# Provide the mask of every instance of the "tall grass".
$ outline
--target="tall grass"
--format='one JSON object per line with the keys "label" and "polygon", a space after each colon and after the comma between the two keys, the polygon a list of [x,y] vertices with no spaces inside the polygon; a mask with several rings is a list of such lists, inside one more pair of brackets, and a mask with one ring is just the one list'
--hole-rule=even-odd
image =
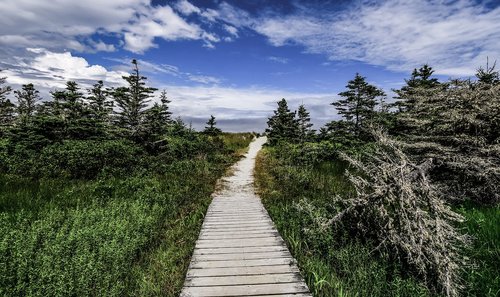
{"label": "tall grass", "polygon": [[[339,210],[331,198],[336,195],[347,198],[355,194],[352,187],[343,174],[347,165],[339,161],[330,161],[312,165],[301,165],[286,159],[278,148],[266,148],[258,154],[255,173],[257,186],[265,206],[298,263],[314,296],[429,296],[438,294],[426,288],[423,282],[412,276],[411,271],[390,255],[376,250],[369,238],[364,238],[358,234],[351,234],[340,226],[322,229],[317,227],[317,218],[332,217]],[[473,263],[472,267],[464,267],[463,276],[464,289],[463,296],[498,296],[500,292],[500,275],[498,267],[500,260],[500,209],[496,207],[478,207],[471,205],[465,205],[456,209],[467,218],[462,227],[462,232],[474,236],[473,247],[465,252]]]}
{"label": "tall grass", "polygon": [[[317,217],[327,217],[338,212],[337,206],[331,203],[333,195],[347,197],[354,194],[353,189],[343,174],[347,164],[340,162],[326,162],[312,166],[298,166],[277,159],[273,148],[267,148],[258,155],[256,166],[256,183],[265,206],[298,263],[308,285],[314,296],[427,296],[431,293],[418,281],[406,275],[403,269],[391,263],[389,255],[373,253],[374,246],[368,241],[353,240],[356,236],[343,230],[325,229],[315,228],[315,217],[311,217],[310,212],[303,212],[301,208],[313,206]],[[307,206],[300,201],[307,199]]]}
{"label": "tall grass", "polygon": [[[17,176],[0,175],[0,296],[177,296],[181,288],[192,250],[217,180],[237,158],[229,149],[225,154],[210,159],[178,160],[162,166],[162,174],[144,173],[124,178],[106,176],[95,180],[40,179],[34,180]],[[248,145],[249,139],[240,146]]]}
{"label": "tall grass", "polygon": [[500,269],[499,265],[500,261],[500,206],[489,207],[473,205],[475,204],[465,203],[456,210],[465,216],[466,220],[463,226],[463,232],[472,235],[472,247],[466,252],[471,260],[472,265],[465,270],[463,278],[467,285],[464,294],[466,296],[486,296],[491,297],[496,296],[500,296]]}

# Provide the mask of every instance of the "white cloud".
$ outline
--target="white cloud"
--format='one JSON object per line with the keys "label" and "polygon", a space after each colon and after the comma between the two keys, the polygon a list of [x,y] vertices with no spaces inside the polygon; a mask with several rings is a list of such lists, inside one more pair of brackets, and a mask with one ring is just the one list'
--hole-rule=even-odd
{"label": "white cloud", "polygon": [[[156,47],[155,38],[160,38],[168,41],[183,39],[202,40],[206,45],[221,41],[213,32],[208,32],[195,23],[184,19],[168,5],[162,6],[151,6],[149,0],[108,0],[104,1],[96,0],[79,1],[67,0],[54,1],[44,0],[4,0],[0,12],[0,44],[4,47],[42,47],[53,50],[65,49],[79,51],[115,51],[115,45],[107,44],[100,40],[95,40],[91,38],[94,34],[110,36],[124,42],[125,49],[138,53],[142,53],[150,48]],[[185,0],[172,4],[181,14],[201,13],[200,9]]]}
{"label": "white cloud", "polygon": [[164,85],[160,89],[166,89],[172,102],[171,104],[174,115],[180,115],[184,118],[191,119],[198,119],[198,128],[202,127],[203,121],[207,119],[210,114],[214,115],[220,123],[227,123],[223,128],[238,130],[250,130],[261,131],[266,127],[265,120],[272,115],[278,101],[283,97],[287,99],[290,109],[295,110],[300,104],[304,104],[309,109],[317,127],[337,117],[335,109],[328,104],[332,101],[332,94],[292,92],[283,90],[258,87],[242,88],[221,87],[217,86],[207,87],[200,86],[194,87],[170,85]]}
{"label": "white cloud", "polygon": [[277,63],[283,64],[287,64],[289,61],[289,59],[284,57],[270,56],[266,58],[268,59],[267,60]]}
{"label": "white cloud", "polygon": [[201,9],[195,6],[188,1],[186,0],[181,0],[176,3],[175,3],[174,7],[180,12],[185,15],[190,15],[194,13],[200,13],[201,11]]}
{"label": "white cloud", "polygon": [[[284,97],[288,100],[291,109],[296,109],[298,105],[304,103],[309,110],[316,124],[321,124],[337,117],[334,108],[329,106],[332,99],[331,94],[295,92],[261,87],[255,87],[243,88],[218,86],[220,79],[209,76],[193,74],[181,71],[174,65],[159,65],[146,61],[138,60],[142,71],[167,73],[182,78],[212,86],[158,85],[152,85],[168,91],[174,116],[180,116],[189,121],[194,121],[197,128],[201,128],[209,114],[215,115],[223,128],[235,131],[251,130],[260,131],[264,130],[267,117],[271,116],[277,101]],[[41,91],[42,97],[46,100],[50,98],[49,91],[55,88],[64,88],[66,80],[75,80],[84,88],[88,88],[98,80],[103,80],[107,86],[115,86],[124,84],[122,76],[129,74],[125,71],[117,70],[109,70],[100,65],[92,65],[84,58],[75,56],[68,52],[54,52],[40,48],[31,48],[27,51],[33,57],[18,61],[17,66],[2,72],[7,78],[7,83],[17,89],[23,84],[32,83]],[[125,59],[109,59],[117,62],[129,65],[129,61]]]}
{"label": "white cloud", "polygon": [[66,81],[73,80],[88,86],[99,80],[103,80],[110,85],[118,85],[123,83],[122,76],[128,73],[121,71],[110,71],[100,65],[91,65],[82,57],[73,56],[70,52],[64,52],[58,53],[39,48],[29,48],[26,50],[34,56],[27,62],[20,59],[16,66],[3,72],[7,77],[7,82],[15,86],[19,86],[28,83],[33,83],[36,87],[44,89],[60,88],[64,87]]}
{"label": "white cloud", "polygon": [[203,75],[199,75],[187,74],[187,78],[188,77],[190,81],[197,82],[204,84],[218,84],[222,81],[221,80],[215,77]]}
{"label": "white cloud", "polygon": [[423,1],[399,0],[371,1],[353,1],[346,10],[338,11],[319,10],[305,5],[298,6],[296,13],[283,16],[266,14],[252,18],[244,11],[224,2],[219,7],[219,18],[237,27],[247,27],[267,37],[270,43],[275,46],[294,45],[304,46],[307,52],[325,54],[330,60],[355,60],[374,65],[383,66],[391,70],[407,72],[427,62],[434,67],[437,74],[460,76],[473,75],[478,66],[484,64],[487,57],[500,59],[500,7],[488,9],[481,3],[470,0],[427,0]]}
{"label": "white cloud", "polygon": [[238,29],[232,26],[225,24],[224,23],[223,27],[228,33],[234,37],[238,37]]}

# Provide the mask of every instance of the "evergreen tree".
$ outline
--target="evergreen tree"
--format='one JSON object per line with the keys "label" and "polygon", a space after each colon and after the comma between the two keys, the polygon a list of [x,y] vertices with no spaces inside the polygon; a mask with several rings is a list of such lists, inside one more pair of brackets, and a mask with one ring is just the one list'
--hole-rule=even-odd
{"label": "evergreen tree", "polygon": [[89,96],[86,98],[89,104],[89,109],[91,117],[94,119],[97,125],[106,126],[109,122],[111,113],[113,109],[113,102],[110,100],[108,100],[108,91],[104,89],[103,81],[99,81],[95,84],[94,84],[92,89],[88,90]]}
{"label": "evergreen tree", "polygon": [[429,65],[425,64],[420,68],[413,70],[412,74],[410,79],[405,79],[406,85],[399,90],[393,90],[398,96],[394,99],[400,99],[392,105],[400,111],[404,111],[409,110],[415,105],[414,97],[411,95],[415,94],[416,90],[420,88],[429,89],[434,88],[439,86],[440,84],[437,78],[430,78],[435,71]]}
{"label": "evergreen tree", "polygon": [[32,121],[36,108],[36,103],[41,99],[39,95],[39,91],[35,89],[33,84],[23,84],[21,90],[14,91],[18,102],[17,111],[21,124],[25,125]]}
{"label": "evergreen tree", "polygon": [[277,144],[281,140],[293,142],[297,140],[299,128],[298,123],[295,112],[291,112],[288,107],[287,101],[284,98],[278,102],[277,101],[278,106],[277,110],[274,111],[274,115],[267,120],[268,127],[266,130],[271,145]]}
{"label": "evergreen tree", "polygon": [[80,90],[80,88],[75,81],[67,81],[65,90],[55,91],[51,93],[56,104],[55,106],[62,117],[69,125],[73,125],[78,119],[80,119],[84,110],[83,98],[83,94]]}
{"label": "evergreen tree", "polygon": [[221,129],[217,128],[216,125],[215,117],[212,115],[211,115],[209,120],[207,121],[207,125],[204,130],[203,133],[207,135],[214,136],[221,134]]}
{"label": "evergreen tree", "polygon": [[314,125],[309,121],[311,121],[310,117],[310,113],[307,110],[303,104],[301,105],[300,105],[297,112],[298,132],[299,140],[301,143],[307,141],[311,141],[314,136],[315,132],[310,128]]}
{"label": "evergreen tree", "polygon": [[168,100],[168,99],[166,90],[163,90],[160,95],[160,103],[156,102],[145,114],[144,127],[145,125],[146,134],[156,140],[158,137],[167,133],[169,125],[172,123],[171,116],[168,105],[172,101]]}
{"label": "evergreen tree", "polygon": [[343,116],[348,121],[354,123],[354,134],[359,135],[366,122],[373,119],[375,114],[375,107],[377,104],[376,98],[381,96],[385,96],[385,94],[381,89],[369,84],[365,81],[365,77],[361,76],[357,73],[354,79],[348,82],[346,91],[339,93],[340,96],[346,98],[332,103],[336,108],[339,114]]}
{"label": "evergreen tree", "polygon": [[143,129],[142,124],[147,105],[152,95],[157,89],[149,87],[147,87],[145,81],[148,79],[140,74],[137,61],[132,59],[133,68],[132,73],[128,76],[123,76],[123,79],[128,83],[128,87],[121,87],[114,89],[113,96],[120,110],[117,115],[119,124],[122,128],[126,129],[131,137],[136,139],[140,138]]}
{"label": "evergreen tree", "polygon": [[45,105],[45,107],[49,113],[58,118],[62,119],[64,126],[64,137],[72,139],[85,139],[97,136],[101,136],[102,132],[91,117],[91,112],[84,102],[83,94],[75,81],[68,81],[65,90],[52,92],[52,95],[54,99],[53,103]]}
{"label": "evergreen tree", "polygon": [[6,97],[12,90],[10,86],[4,86],[6,79],[5,77],[0,77],[0,136],[3,130],[11,125],[14,119],[15,109],[15,105]]}
{"label": "evergreen tree", "polygon": [[478,68],[477,73],[475,74],[478,79],[480,83],[488,84],[489,85],[498,84],[500,83],[500,79],[499,72],[495,70],[496,64],[496,60],[491,67],[490,65],[489,67],[489,59],[487,58],[486,68],[483,68],[482,66]]}

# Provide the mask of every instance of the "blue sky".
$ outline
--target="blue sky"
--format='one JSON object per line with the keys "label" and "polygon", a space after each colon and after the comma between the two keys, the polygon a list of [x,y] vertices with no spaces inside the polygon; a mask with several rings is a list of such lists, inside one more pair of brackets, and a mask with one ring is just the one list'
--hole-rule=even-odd
{"label": "blue sky", "polygon": [[102,78],[111,87],[123,83],[120,77],[130,70],[129,60],[136,58],[152,86],[168,91],[174,113],[200,129],[210,114],[214,115],[223,129],[231,131],[262,130],[277,101],[284,96],[294,109],[302,102],[309,108],[317,128],[325,122],[337,118],[334,108],[329,105],[357,71],[390,94],[390,89],[400,87],[413,68],[429,62],[440,79],[473,76],[478,66],[486,64],[486,57],[495,60],[500,52],[500,1],[447,0],[319,1],[277,1],[249,0],[245,1],[195,0],[114,0],[60,1],[38,0],[4,0],[0,12],[0,67],[14,89],[25,83],[32,82],[41,90],[45,100],[50,100],[49,91],[63,86],[66,80],[76,80],[85,87]]}

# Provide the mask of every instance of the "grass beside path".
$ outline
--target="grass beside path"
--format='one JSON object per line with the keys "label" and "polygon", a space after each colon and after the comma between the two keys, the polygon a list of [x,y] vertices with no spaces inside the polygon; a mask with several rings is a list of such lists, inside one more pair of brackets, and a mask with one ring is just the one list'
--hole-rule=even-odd
{"label": "grass beside path", "polygon": [[[347,197],[353,194],[352,189],[343,175],[345,167],[342,163],[333,161],[310,167],[291,164],[278,159],[274,148],[266,148],[258,154],[255,172],[257,188],[265,206],[298,263],[309,287],[315,296],[434,296],[435,294],[427,289],[421,281],[409,274],[386,254],[374,252],[374,245],[366,240],[362,240],[355,234],[348,234],[344,230],[332,228],[321,230],[316,227],[310,211],[303,211],[304,207],[313,207],[313,217],[331,217],[338,212],[338,206],[332,205],[330,197],[336,195]],[[500,260],[500,209],[496,207],[478,207],[471,205],[464,205],[456,208],[467,218],[461,229],[473,237],[473,247],[465,252],[471,260],[472,266],[464,267],[463,278],[464,288],[462,292],[463,296],[486,296],[491,297],[500,295],[500,271],[498,267]],[[309,203],[302,203],[305,198]]]}
{"label": "grass beside path", "polygon": [[[43,179],[35,180],[9,175],[0,175],[0,296],[177,296],[182,286],[192,250],[217,180],[222,176],[228,167],[238,159],[234,152],[242,148],[235,145],[235,149],[228,150],[210,159],[177,160],[162,167],[162,174],[139,173],[129,177],[104,177],[92,180]],[[247,145],[252,139],[245,134],[246,142],[240,142],[240,146]]]}

